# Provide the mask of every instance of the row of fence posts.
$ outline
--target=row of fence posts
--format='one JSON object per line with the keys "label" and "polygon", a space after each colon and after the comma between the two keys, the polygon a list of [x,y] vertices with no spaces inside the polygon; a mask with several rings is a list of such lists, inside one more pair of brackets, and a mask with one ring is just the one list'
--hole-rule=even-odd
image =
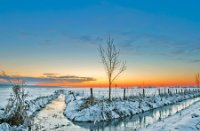
{"label": "row of fence posts", "polygon": [[[200,89],[198,88],[190,88],[192,89],[187,88],[183,89],[183,88],[180,89],[176,88],[174,92],[174,88],[168,88],[167,91],[167,93],[165,89],[163,89],[164,91],[164,93],[161,92],[161,88],[158,88],[158,94],[159,96],[163,95],[178,94],[183,94],[195,92],[200,92]],[[123,93],[123,99],[126,99],[126,90],[127,88],[122,89],[124,90]],[[146,96],[145,92],[146,94],[145,88],[143,88],[142,91],[142,96],[145,97]]]}
{"label": "row of fence posts", "polygon": [[[161,88],[158,88],[158,95],[161,95],[159,96],[163,95],[178,94],[180,93],[181,94],[189,93],[194,92],[200,92],[200,88],[192,88],[188,89],[190,88],[185,88],[185,89],[183,88],[179,89],[181,88],[176,88],[174,93],[174,88],[168,88],[166,93],[166,89],[163,88],[162,90],[164,90],[164,92],[161,92]],[[126,97],[127,92],[126,92],[128,88],[123,88],[123,99],[126,99],[127,95]],[[93,92],[93,88],[90,88],[90,96],[92,100],[94,95]],[[145,93],[148,91],[145,91],[145,88],[142,88],[142,95],[144,98],[147,94]],[[130,94],[129,92],[128,94]]]}

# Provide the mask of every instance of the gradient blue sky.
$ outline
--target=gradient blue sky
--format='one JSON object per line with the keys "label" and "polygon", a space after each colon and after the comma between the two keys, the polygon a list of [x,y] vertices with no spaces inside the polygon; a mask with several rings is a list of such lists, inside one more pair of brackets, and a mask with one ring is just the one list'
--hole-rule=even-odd
{"label": "gradient blue sky", "polygon": [[99,54],[97,50],[99,44],[104,44],[109,35],[115,39],[115,43],[121,50],[121,58],[127,61],[127,70],[120,79],[128,83],[139,84],[145,82],[150,85],[161,84],[169,84],[174,83],[181,84],[189,84],[194,83],[194,75],[200,71],[200,1],[196,0],[185,1],[179,0],[125,0],[67,0],[63,1],[49,0],[0,0],[0,69],[12,74],[17,74],[30,77],[41,77],[45,73],[55,73],[60,76],[65,75],[74,75],[78,77],[93,77],[96,81],[100,83],[105,80],[105,73],[103,67],[100,62]]}

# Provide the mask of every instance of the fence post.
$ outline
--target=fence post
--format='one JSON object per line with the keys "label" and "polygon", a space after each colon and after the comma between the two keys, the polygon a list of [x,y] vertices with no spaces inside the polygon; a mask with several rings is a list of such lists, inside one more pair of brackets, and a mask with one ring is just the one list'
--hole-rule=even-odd
{"label": "fence post", "polygon": [[93,104],[93,88],[90,88],[90,94],[91,96],[90,95],[91,104]]}
{"label": "fence post", "polygon": [[126,89],[124,88],[123,97],[124,101],[126,97]]}
{"label": "fence post", "polygon": [[143,97],[145,97],[145,89],[143,87]]}

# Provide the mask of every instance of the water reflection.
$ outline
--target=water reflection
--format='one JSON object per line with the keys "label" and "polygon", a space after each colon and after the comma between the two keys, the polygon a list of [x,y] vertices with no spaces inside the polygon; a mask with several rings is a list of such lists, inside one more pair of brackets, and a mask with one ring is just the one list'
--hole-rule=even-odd
{"label": "water reflection", "polygon": [[173,115],[181,110],[186,108],[192,104],[198,101],[200,101],[200,98],[195,98],[193,99],[185,100],[185,101],[178,103],[175,105],[171,105],[156,109],[143,113],[129,117],[119,119],[115,119],[111,121],[103,122],[99,122],[94,124],[92,123],[79,123],[75,122],[74,124],[80,126],[81,128],[81,130],[100,131],[119,131],[127,131],[139,128],[144,128],[149,125],[161,120],[169,116]]}

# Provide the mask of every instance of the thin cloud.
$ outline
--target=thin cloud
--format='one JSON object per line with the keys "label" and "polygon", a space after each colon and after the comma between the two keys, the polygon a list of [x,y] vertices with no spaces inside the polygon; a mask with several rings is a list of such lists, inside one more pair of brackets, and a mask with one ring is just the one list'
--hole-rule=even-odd
{"label": "thin cloud", "polygon": [[69,37],[68,35],[69,39],[73,41],[77,41],[81,43],[90,44],[94,45],[102,43],[104,39],[102,37],[89,35],[75,35],[77,36],[73,36]]}
{"label": "thin cloud", "polygon": [[179,40],[172,38],[164,36],[158,35],[144,34],[136,35],[133,33],[125,33],[125,36],[122,32],[122,34],[119,34],[117,40],[116,40],[118,45],[122,51],[122,53],[128,54],[141,55],[145,55],[152,54],[160,56],[165,58],[169,58],[171,60],[179,60],[187,62],[198,62],[198,60],[196,60],[196,57],[200,57],[200,44],[198,40],[184,40],[186,39]]}
{"label": "thin cloud", "polygon": [[46,46],[50,46],[54,45],[53,41],[48,39],[46,40],[44,40],[41,44],[41,45]]}
{"label": "thin cloud", "polygon": [[48,77],[54,77],[58,75],[57,73],[43,73],[43,76]]}
{"label": "thin cloud", "polygon": [[74,76],[70,75],[62,76],[57,76],[57,74],[55,73],[44,73],[43,75],[46,77],[30,77],[14,76],[9,76],[9,77],[2,75],[0,75],[0,80],[1,78],[0,84],[2,80],[3,81],[8,83],[8,79],[11,79],[9,80],[14,81],[18,79],[26,82],[27,83],[36,83],[51,82],[62,82],[77,83],[85,82],[96,81],[96,79],[92,77],[86,77]]}
{"label": "thin cloud", "polygon": [[192,60],[188,61],[191,63],[200,63],[200,59],[194,59]]}

